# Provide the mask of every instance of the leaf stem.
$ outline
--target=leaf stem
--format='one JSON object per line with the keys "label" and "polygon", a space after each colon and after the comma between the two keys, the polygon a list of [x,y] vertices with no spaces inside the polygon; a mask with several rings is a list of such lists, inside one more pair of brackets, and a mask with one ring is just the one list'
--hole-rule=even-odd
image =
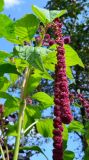
{"label": "leaf stem", "polygon": [[27,128],[26,129],[24,132],[25,135],[27,131],[28,132],[30,128],[34,126],[38,121],[38,120],[33,123]]}
{"label": "leaf stem", "polygon": [[4,152],[0,143],[0,147],[2,158],[4,160],[5,160]]}

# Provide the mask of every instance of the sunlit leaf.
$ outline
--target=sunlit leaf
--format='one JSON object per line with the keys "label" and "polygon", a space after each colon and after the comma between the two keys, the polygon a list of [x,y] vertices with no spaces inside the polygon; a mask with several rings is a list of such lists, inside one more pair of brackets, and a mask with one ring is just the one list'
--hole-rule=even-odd
{"label": "sunlit leaf", "polygon": [[55,18],[59,17],[66,13],[66,10],[56,11],[58,10],[48,11],[50,10],[40,8],[34,5],[33,4],[32,9],[35,14],[40,20],[42,22],[45,24],[52,22]]}
{"label": "sunlit leaf", "polygon": [[2,12],[4,8],[4,0],[0,0],[0,12]]}
{"label": "sunlit leaf", "polygon": [[71,46],[67,45],[63,46],[65,47],[66,56],[65,54],[66,58],[66,62],[67,66],[81,65],[79,66],[84,67],[82,60],[80,59],[77,53]]}
{"label": "sunlit leaf", "polygon": [[32,150],[43,154],[47,160],[49,159],[47,157],[42,150],[41,151],[40,147],[36,146],[23,146],[25,147],[20,147],[20,150],[26,150],[27,151]]}
{"label": "sunlit leaf", "polygon": [[78,121],[74,120],[73,120],[68,127],[68,131],[71,132],[73,131],[82,133],[83,135],[84,131],[84,127],[82,123]]}
{"label": "sunlit leaf", "polygon": [[53,99],[52,97],[51,97],[47,94],[43,92],[39,92],[35,93],[32,97],[32,98],[44,103],[51,106],[52,105],[54,104]]}
{"label": "sunlit leaf", "polygon": [[75,156],[74,152],[66,150],[64,153],[64,157],[63,160],[73,160]]}
{"label": "sunlit leaf", "polygon": [[38,120],[40,121],[36,124],[37,130],[38,132],[45,137],[53,137],[53,132],[52,134],[53,128],[53,120],[51,119],[44,119],[42,120]]}

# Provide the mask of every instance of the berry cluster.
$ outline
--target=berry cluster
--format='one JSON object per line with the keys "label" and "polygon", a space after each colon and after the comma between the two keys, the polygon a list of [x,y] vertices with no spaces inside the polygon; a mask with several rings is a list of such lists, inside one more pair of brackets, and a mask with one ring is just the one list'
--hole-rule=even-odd
{"label": "berry cluster", "polygon": [[32,99],[28,96],[26,99],[26,104],[28,105],[32,105]]}
{"label": "berry cluster", "polygon": [[82,94],[78,94],[77,96],[80,101],[82,105],[85,109],[86,116],[89,120],[89,101],[84,98]]}
{"label": "berry cluster", "polygon": [[59,19],[55,19],[51,26],[54,32],[55,38],[56,36],[55,41],[58,46],[57,47],[57,63],[55,67],[55,76],[54,93],[54,100],[55,104],[54,111],[54,115],[55,117],[53,121],[54,128],[53,133],[54,137],[53,135],[54,144],[53,142],[54,149],[53,150],[53,160],[63,160],[63,149],[62,138],[62,134],[63,130],[62,123],[67,124],[69,124],[72,120],[72,116],[70,108],[69,94],[68,87],[68,83],[66,75],[66,69],[65,58],[64,41],[62,37],[62,25]]}

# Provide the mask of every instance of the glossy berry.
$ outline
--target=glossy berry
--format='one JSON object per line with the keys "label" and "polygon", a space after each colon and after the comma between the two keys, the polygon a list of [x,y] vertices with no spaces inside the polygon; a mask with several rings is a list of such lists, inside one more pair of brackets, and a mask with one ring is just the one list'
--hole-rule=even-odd
{"label": "glossy berry", "polygon": [[65,44],[69,44],[71,41],[70,36],[67,36],[63,38]]}

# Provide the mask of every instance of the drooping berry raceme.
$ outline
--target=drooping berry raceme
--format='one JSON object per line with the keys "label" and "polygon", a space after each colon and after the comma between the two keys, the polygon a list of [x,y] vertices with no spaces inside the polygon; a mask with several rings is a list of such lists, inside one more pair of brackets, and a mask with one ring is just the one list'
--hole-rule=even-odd
{"label": "drooping berry raceme", "polygon": [[55,84],[54,89],[55,105],[57,102],[58,107],[59,106],[61,114],[61,119],[63,123],[68,124],[72,121],[72,116],[70,108],[69,92],[68,89],[68,82],[66,74],[66,69],[65,56],[64,43],[62,35],[62,25],[59,20],[60,19],[56,19],[54,22],[53,26],[54,32],[54,33],[56,36],[56,43],[58,44],[57,51],[57,63],[55,67]]}
{"label": "drooping berry raceme", "polygon": [[54,104],[55,102],[54,111],[54,115],[55,117],[53,121],[54,128],[53,133],[54,136],[53,137],[54,142],[53,145],[54,146],[53,153],[53,160],[63,160],[63,151],[62,134],[63,130],[62,123],[67,124],[69,124],[72,120],[72,116],[70,108],[69,94],[68,87],[68,83],[66,75],[66,71],[65,54],[64,45],[64,41],[62,37],[62,25],[59,20],[60,19],[55,19],[51,26],[53,30],[55,37],[55,41],[57,45],[57,63],[55,67],[55,75],[54,92]]}
{"label": "drooping berry raceme", "polygon": [[80,101],[82,105],[85,109],[86,117],[87,118],[89,119],[89,101],[85,99],[83,95],[81,94],[77,94],[77,96]]}

